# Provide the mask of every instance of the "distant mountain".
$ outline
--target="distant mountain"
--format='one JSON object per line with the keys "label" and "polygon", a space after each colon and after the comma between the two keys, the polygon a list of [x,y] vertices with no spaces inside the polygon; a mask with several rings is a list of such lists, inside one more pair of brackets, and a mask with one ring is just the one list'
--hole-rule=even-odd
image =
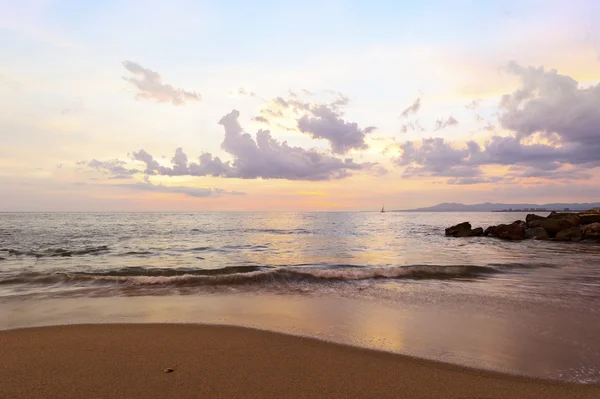
{"label": "distant mountain", "polygon": [[493,203],[485,202],[487,203],[468,205],[457,203],[441,203],[435,206],[405,210],[399,210],[399,212],[485,212],[522,209],[540,208],[550,210],[564,210],[565,208],[569,208],[569,210],[587,210],[593,208],[600,207],[600,202],[594,203],[563,203],[537,204],[531,204],[525,203],[515,204]]}

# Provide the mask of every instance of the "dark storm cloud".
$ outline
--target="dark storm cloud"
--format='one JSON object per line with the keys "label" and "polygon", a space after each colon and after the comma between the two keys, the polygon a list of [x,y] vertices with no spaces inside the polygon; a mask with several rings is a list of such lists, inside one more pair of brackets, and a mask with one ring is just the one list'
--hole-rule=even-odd
{"label": "dark storm cloud", "polygon": [[400,118],[405,118],[413,114],[417,114],[420,109],[421,104],[421,100],[420,97],[415,100],[413,104],[406,108],[401,114]]}
{"label": "dark storm cloud", "polygon": [[201,97],[198,93],[175,88],[168,84],[163,83],[161,75],[149,69],[143,67],[137,63],[130,61],[123,61],[123,65],[134,77],[123,77],[124,80],[135,86],[137,90],[136,99],[152,99],[159,103],[170,102],[175,105],[181,105],[191,101],[200,101]]}

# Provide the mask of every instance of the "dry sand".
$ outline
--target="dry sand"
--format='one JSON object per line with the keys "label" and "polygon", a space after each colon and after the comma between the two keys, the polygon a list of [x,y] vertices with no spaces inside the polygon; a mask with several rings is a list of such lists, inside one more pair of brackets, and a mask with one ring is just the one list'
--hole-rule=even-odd
{"label": "dry sand", "polygon": [[[249,398],[461,398],[465,399],[486,398],[600,398],[600,387],[547,382],[478,371],[401,356],[268,332],[234,327],[166,324],[142,325],[107,324],[35,328],[0,332],[0,398]],[[174,369],[173,373],[163,373],[166,368]]]}

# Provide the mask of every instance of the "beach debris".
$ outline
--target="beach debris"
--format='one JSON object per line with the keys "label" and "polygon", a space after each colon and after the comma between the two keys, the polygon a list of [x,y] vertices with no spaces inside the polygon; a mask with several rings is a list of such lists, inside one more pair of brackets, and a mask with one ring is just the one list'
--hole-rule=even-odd
{"label": "beach debris", "polygon": [[173,368],[166,368],[162,371],[165,373],[171,373],[175,371]]}

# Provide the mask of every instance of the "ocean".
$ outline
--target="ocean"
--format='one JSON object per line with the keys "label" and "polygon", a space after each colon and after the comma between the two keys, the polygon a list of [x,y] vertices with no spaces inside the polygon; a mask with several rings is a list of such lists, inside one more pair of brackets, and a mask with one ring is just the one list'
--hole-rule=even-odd
{"label": "ocean", "polygon": [[289,212],[216,212],[212,213],[0,213],[0,329],[57,324],[111,322],[215,323],[246,326],[307,336],[489,370],[582,383],[600,383],[600,244],[533,241],[509,242],[487,237],[445,238],[443,229],[466,220],[478,228],[525,218],[521,213]]}

